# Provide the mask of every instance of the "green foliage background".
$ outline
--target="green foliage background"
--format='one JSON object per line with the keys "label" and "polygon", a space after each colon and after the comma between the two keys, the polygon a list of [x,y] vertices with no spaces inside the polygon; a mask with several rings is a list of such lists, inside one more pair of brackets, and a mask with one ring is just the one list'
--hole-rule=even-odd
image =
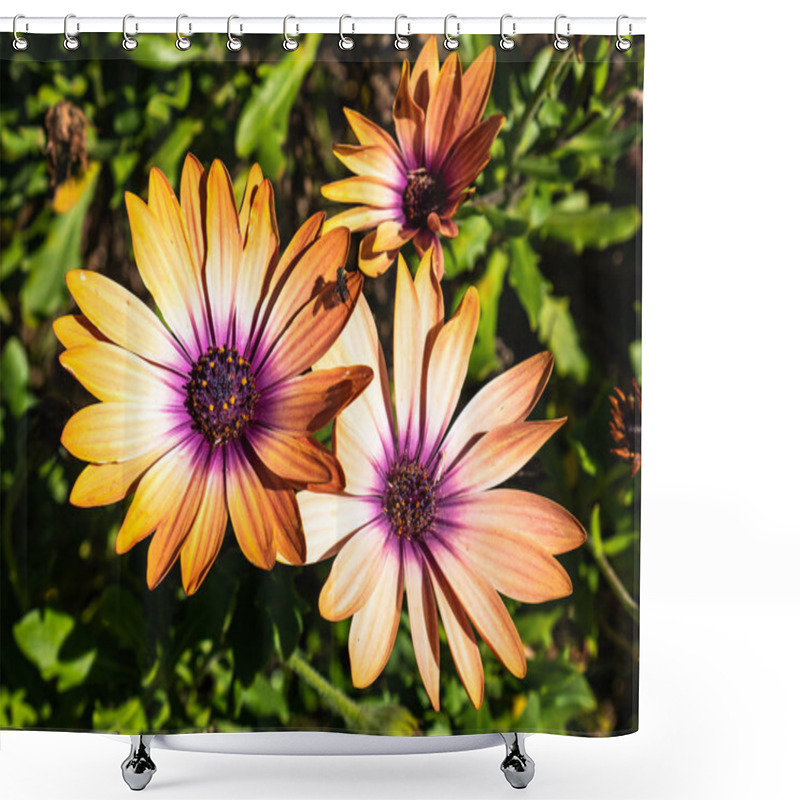
{"label": "green foliage background", "polygon": [[[360,37],[355,51],[342,53],[335,37],[306,36],[298,52],[285,54],[277,37],[248,37],[240,54],[227,53],[222,36],[195,36],[190,51],[177,52],[171,37],[143,36],[136,51],[125,53],[115,37],[86,36],[78,53],[66,55],[54,37],[35,39],[27,54],[15,54],[5,39],[0,50],[0,272],[1,378],[0,726],[121,731],[304,728],[431,734],[491,730],[615,733],[637,729],[639,481],[610,451],[608,394],[640,376],[640,199],[643,39],[623,55],[604,37],[577,39],[565,54],[556,53],[546,37],[523,37],[514,52],[500,51],[489,110],[508,116],[474,197],[457,216],[462,233],[446,246],[445,298],[452,308],[470,283],[480,291],[482,314],[463,401],[494,374],[546,347],[555,355],[555,372],[535,417],[568,415],[569,423],[510,484],[549,496],[575,513],[591,536],[585,547],[562,558],[574,582],[573,597],[537,607],[508,602],[529,654],[528,676],[522,682],[509,675],[483,645],[487,695],[481,711],[471,708],[446,647],[442,651],[442,712],[433,713],[418,676],[405,611],[394,652],[382,677],[368,690],[352,689],[347,658],[347,624],[322,621],[315,602],[330,565],[257,571],[229,540],[197,596],[185,599],[175,571],[152,593],[144,586],[145,545],[120,558],[113,545],[124,508],[79,509],[68,505],[69,488],[82,467],[58,443],[63,423],[90,398],[59,366],[51,321],[72,308],[63,275],[75,266],[100,270],[145,297],[132,257],[123,191],[146,194],[148,169],[157,164],[175,185],[187,150],[206,163],[222,157],[241,192],[249,165],[257,160],[274,184],[283,243],[310,213],[325,207],[319,185],[348,174],[332,155],[332,143],[352,141],[341,108],[351,106],[391,131],[391,105],[402,59],[387,37]],[[88,169],[70,209],[57,213],[46,163],[43,122],[47,110],[66,98],[88,118]],[[393,271],[365,287],[389,356]],[[465,64],[497,37],[461,37]],[[423,44],[420,38],[407,54],[412,60]]]}

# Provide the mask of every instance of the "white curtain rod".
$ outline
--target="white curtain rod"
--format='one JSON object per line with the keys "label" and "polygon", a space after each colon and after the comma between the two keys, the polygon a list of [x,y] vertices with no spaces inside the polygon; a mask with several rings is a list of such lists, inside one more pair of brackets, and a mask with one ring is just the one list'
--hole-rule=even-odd
{"label": "white curtain rod", "polygon": [[[445,34],[445,18],[439,17],[352,17],[347,15],[340,24],[340,17],[314,17],[290,16],[286,22],[284,17],[238,17],[231,24],[231,33],[237,36],[249,34],[283,34],[285,24],[289,35],[296,36],[311,33],[337,34],[341,32],[345,34],[393,34],[397,31],[402,36],[421,34]],[[617,18],[570,17],[560,14],[558,28],[560,35],[617,35]],[[500,34],[501,17],[460,17],[450,15],[446,31],[452,36],[482,33]],[[122,17],[85,17],[70,15],[68,21],[68,33],[73,36],[89,33],[122,33]],[[555,17],[516,17],[505,15],[502,31],[508,36],[523,34],[554,34]],[[177,20],[173,17],[143,17],[129,16],[126,28],[128,36],[153,33],[176,33]],[[195,33],[227,33],[228,17],[203,17],[181,15],[180,32],[184,37]],[[17,19],[17,34],[65,34],[65,17],[30,17]],[[621,24],[620,35],[639,35],[645,32],[645,17],[626,17]],[[11,33],[13,29],[13,16],[0,17],[0,32]]]}

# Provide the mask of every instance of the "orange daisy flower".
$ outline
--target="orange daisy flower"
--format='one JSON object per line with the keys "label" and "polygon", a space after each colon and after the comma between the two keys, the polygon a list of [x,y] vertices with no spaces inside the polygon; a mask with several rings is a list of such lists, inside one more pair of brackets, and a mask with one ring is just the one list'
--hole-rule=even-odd
{"label": "orange daisy flower", "polygon": [[412,70],[406,59],[394,103],[393,113],[398,144],[383,130],[358,113],[345,108],[346,115],[360,145],[336,145],[333,152],[356,176],[322,186],[322,195],[331,200],[358,204],[354,208],[331,218],[326,224],[326,231],[340,224],[354,232],[370,230],[360,244],[359,265],[364,273],[373,277],[383,273],[394,261],[402,245],[412,240],[419,256],[433,246],[437,276],[442,277],[444,265],[440,236],[454,238],[459,230],[452,217],[474,190],[469,188],[489,161],[491,146],[506,118],[498,113],[481,122],[495,71],[495,50],[488,46],[463,74],[458,53],[451,53],[440,70],[436,39],[430,37]]}
{"label": "orange daisy flower", "polygon": [[84,316],[64,316],[54,323],[55,334],[66,348],[59,361],[101,402],[79,410],[65,425],[61,441],[71,454],[90,463],[77,478],[69,499],[77,506],[102,506],[135,493],[115,543],[120,554],[152,534],[147,563],[147,586],[155,588],[180,555],[183,586],[188,595],[197,590],[219,552],[230,515],[235,536],[246,558],[261,569],[270,569],[277,560],[302,564],[306,549],[293,487],[341,488],[341,469],[332,455],[311,437],[364,389],[373,376],[370,367],[350,366],[300,375],[326,352],[350,318],[364,279],[356,273],[347,276],[347,297],[339,297],[336,269],[346,261],[350,234],[343,229],[321,234],[324,215],[318,214],[301,227],[279,260],[273,190],[257,165],[251,169],[240,209],[236,209],[230,177],[222,163],[216,160],[207,174],[191,154],[184,163],[179,202],[161,171],[151,170],[147,203],[129,193],[126,198],[137,268],[164,319],[163,323],[140,299],[107,277],[79,269],[67,273],[67,286]]}
{"label": "orange daisy flower", "polygon": [[554,557],[584,543],[585,530],[571,514],[550,500],[525,491],[494,488],[515,474],[566,420],[525,421],[546,386],[554,361],[546,351],[523,361],[482,388],[451,424],[467,369],[479,317],[478,291],[470,287],[453,317],[445,323],[441,289],[428,250],[413,281],[401,255],[398,259],[394,325],[394,404],[373,318],[364,296],[360,299],[345,331],[314,369],[364,363],[379,377],[334,422],[334,450],[347,478],[344,491],[323,494],[299,493],[298,500],[306,534],[308,562],[336,556],[318,602],[323,617],[335,621],[351,617],[349,648],[353,684],[360,688],[370,685],[382,672],[395,642],[405,589],[413,646],[423,683],[434,707],[438,710],[440,664],[438,608],[458,673],[475,708],[482,706],[483,668],[472,626],[511,673],[520,678],[526,674],[526,657],[520,637],[499,592],[520,602],[537,603],[567,596],[573,590],[569,576]]}

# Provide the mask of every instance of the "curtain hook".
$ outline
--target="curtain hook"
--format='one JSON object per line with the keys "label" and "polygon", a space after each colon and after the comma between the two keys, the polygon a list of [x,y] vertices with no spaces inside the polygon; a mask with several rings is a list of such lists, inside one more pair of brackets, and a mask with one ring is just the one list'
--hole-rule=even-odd
{"label": "curtain hook", "polygon": [[[296,20],[296,17],[288,15],[284,18],[283,31],[284,39],[283,46],[286,51],[293,51],[297,49],[298,43],[296,38],[289,36],[288,31],[288,24],[289,20]],[[296,25],[296,29],[299,34],[299,31]]]}
{"label": "curtain hook", "polygon": [[[567,19],[567,15],[560,14],[555,17],[554,30],[555,39],[553,45],[556,50],[564,52],[569,47],[570,43],[568,39],[560,35],[558,29],[559,20],[563,19]],[[567,36],[570,36],[570,23],[567,21]]]}
{"label": "curtain hook", "polygon": [[[80,42],[77,36],[72,36],[69,32],[69,20],[77,18],[75,14],[67,14],[64,19],[64,40],[63,44],[64,48],[70,51],[74,51],[78,49],[80,45]],[[80,30],[79,23],[76,23],[76,33]]]}
{"label": "curtain hook", "polygon": [[[243,44],[241,39],[232,35],[231,26],[232,21],[240,18],[235,15],[228,16],[227,27],[227,33],[228,39],[226,46],[229,51],[234,52],[241,50]],[[242,31],[242,27],[240,23],[240,35]]]}
{"label": "curtain hook", "polygon": [[[445,17],[444,24],[444,47],[448,50],[452,51],[458,49],[459,45],[459,41],[457,37],[460,32],[460,24],[457,19],[457,15],[453,14],[449,14]],[[456,36],[454,37],[449,34],[448,29],[448,24],[451,19],[456,19]]]}
{"label": "curtain hook", "polygon": [[[339,49],[347,51],[354,49],[355,42],[353,38],[349,36],[345,36],[343,30],[343,24],[346,19],[352,20],[353,19],[350,15],[346,14],[340,17],[339,24]],[[352,32],[354,32],[355,27],[354,23],[351,23]]]}
{"label": "curtain hook", "polygon": [[501,17],[500,24],[500,38],[499,45],[504,51],[512,50],[515,46],[515,42],[512,38],[505,34],[504,29],[505,19],[512,19],[512,37],[516,32],[516,25],[511,14],[505,14]]}
{"label": "curtain hook", "polygon": [[[17,28],[18,20],[27,18],[23,15],[19,14],[13,17],[12,33],[13,31],[13,46],[15,50],[20,52],[24,51],[28,48],[29,44],[27,39],[19,35]],[[25,28],[27,32],[28,26],[25,22]]]}
{"label": "curtain hook", "polygon": [[[191,41],[189,38],[182,36],[180,28],[182,19],[188,19],[188,14],[179,14],[176,19],[176,48],[182,51],[188,50],[191,45]],[[191,22],[189,25],[189,33],[191,33]]]}
{"label": "curtain hook", "polygon": [[[621,15],[617,18],[616,29],[616,37],[617,35],[616,47],[619,51],[624,52],[630,49],[633,43],[629,39],[623,38],[620,32],[621,28],[621,20],[630,18],[626,15]],[[632,35],[632,25],[629,21],[628,26],[628,36]]]}
{"label": "curtain hook", "polygon": [[[122,47],[127,51],[135,50],[138,45],[137,39],[128,35],[127,30],[127,23],[129,19],[135,19],[134,15],[128,14],[123,17],[122,28],[122,33],[123,37],[122,42]],[[138,33],[138,23],[135,23],[135,29]]]}
{"label": "curtain hook", "polygon": [[407,24],[408,31],[406,36],[402,36],[399,32],[399,23],[401,19],[408,19],[407,15],[398,15],[395,19],[395,40],[394,45],[397,50],[407,50],[410,46],[410,42],[407,36],[411,34],[410,24]]}

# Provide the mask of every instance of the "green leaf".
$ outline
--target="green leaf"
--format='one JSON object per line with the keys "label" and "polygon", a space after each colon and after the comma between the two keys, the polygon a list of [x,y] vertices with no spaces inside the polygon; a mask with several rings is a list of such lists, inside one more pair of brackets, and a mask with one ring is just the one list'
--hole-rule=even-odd
{"label": "green leaf", "polygon": [[486,271],[476,285],[480,298],[480,317],[475,344],[471,353],[468,374],[474,380],[478,381],[500,366],[496,354],[496,338],[498,307],[509,259],[506,253],[500,249],[495,249],[489,258]]}
{"label": "green leaf", "polygon": [[286,138],[290,110],[301,87],[306,74],[313,64],[320,38],[320,34],[312,34],[305,37],[296,51],[289,53],[277,64],[263,67],[265,75],[261,85],[256,88],[245,104],[239,119],[235,135],[235,148],[238,156],[247,157],[257,150],[259,162],[266,176],[276,180],[282,174],[285,164],[282,148]]}
{"label": "green leaf", "polygon": [[566,106],[560,101],[553,98],[545,98],[542,103],[537,116],[538,121],[542,127],[558,127],[566,111]]}
{"label": "green leaf", "polygon": [[572,377],[579,383],[585,383],[589,373],[589,361],[580,345],[578,333],[570,311],[568,298],[556,298],[545,294],[539,319],[540,329],[540,337],[554,356],[556,370],[559,375]]}
{"label": "green leaf", "polygon": [[509,283],[514,290],[527,314],[532,332],[537,329],[545,295],[549,293],[551,287],[538,269],[539,256],[532,248],[527,239],[520,237],[509,240],[510,260]]}
{"label": "green leaf", "polygon": [[581,212],[553,212],[539,229],[542,236],[546,238],[553,238],[571,245],[577,253],[581,253],[585,247],[604,249],[610,245],[628,240],[636,233],[641,223],[640,211],[634,206],[612,210],[607,204],[599,204]]}
{"label": "green leaf", "polygon": [[445,271],[449,278],[466,271],[472,271],[476,262],[486,251],[487,245],[492,232],[492,227],[485,217],[479,215],[475,215],[459,221],[459,234],[456,238],[449,240],[445,249],[446,266]]}
{"label": "green leaf", "polygon": [[93,730],[112,732],[122,734],[136,734],[148,729],[148,722],[146,713],[139,698],[134,696],[121,705],[114,707],[104,707],[96,703],[92,718]]}
{"label": "green leaf", "polygon": [[28,391],[29,369],[26,351],[24,347],[17,337],[10,337],[6,342],[0,357],[0,395],[7,404],[13,416],[19,418],[35,401],[34,396]]}
{"label": "green leaf", "polygon": [[184,65],[203,56],[204,52],[203,48],[196,46],[184,51],[180,51],[175,47],[175,35],[164,34],[166,35],[149,35],[138,38],[138,46],[126,55],[138,64],[149,69],[168,71]]}
{"label": "green leaf", "polygon": [[641,340],[635,340],[629,344],[629,356],[633,372],[639,385],[641,385],[642,376],[642,345]]}
{"label": "green leaf", "polygon": [[[76,629],[76,621],[69,615],[51,608],[32,610],[13,627],[13,635],[21,651],[39,670],[44,680],[56,679],[58,691],[62,692],[79,685],[83,683],[91,670],[96,654],[96,649],[85,650],[71,657],[65,657],[61,651],[67,641]],[[77,647],[69,647],[70,651],[80,649]]]}
{"label": "green leaf", "polygon": [[241,700],[243,707],[260,720],[266,717],[277,717],[283,725],[288,722],[290,715],[284,688],[285,678],[282,672],[276,671],[269,680],[262,674],[256,674],[251,685],[242,691]]}
{"label": "green leaf", "polygon": [[67,298],[65,275],[68,270],[81,267],[80,246],[84,219],[93,198],[100,166],[95,163],[90,168],[88,179],[80,196],[71,208],[62,214],[55,216],[46,239],[42,246],[32,254],[27,265],[29,276],[20,294],[24,319],[30,323],[34,317],[51,315],[64,305]]}
{"label": "green leaf", "polygon": [[38,719],[36,711],[32,706],[25,701],[25,689],[18,689],[12,693],[5,687],[0,687],[0,728],[11,728],[22,729],[34,726]]}
{"label": "green leaf", "polygon": [[171,184],[175,185],[177,181],[179,170],[194,138],[203,129],[203,121],[196,119],[182,119],[177,122],[169,135],[152,157],[147,166],[148,170],[155,166],[162,170]]}
{"label": "green leaf", "polygon": [[499,234],[504,237],[516,237],[524,235],[528,230],[530,226],[529,220],[499,210],[491,205],[480,209],[491,224],[492,228]]}

